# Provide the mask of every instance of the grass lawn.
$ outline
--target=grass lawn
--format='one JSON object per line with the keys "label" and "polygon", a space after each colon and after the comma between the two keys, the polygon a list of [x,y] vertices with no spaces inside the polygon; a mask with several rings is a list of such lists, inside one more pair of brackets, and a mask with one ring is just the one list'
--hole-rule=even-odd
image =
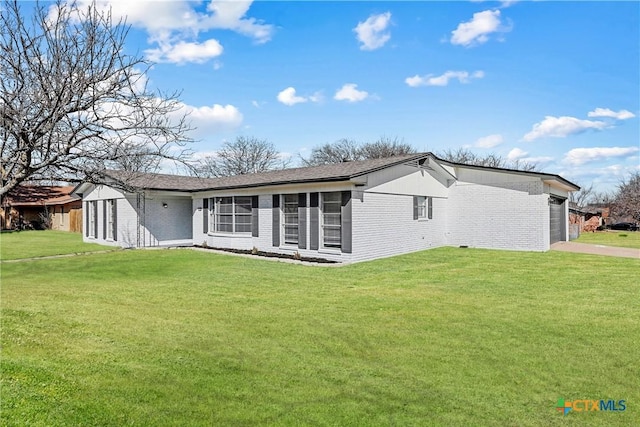
{"label": "grass lawn", "polygon": [[640,232],[624,231],[600,231],[592,233],[584,232],[574,241],[581,243],[596,244],[608,246],[635,248],[640,248]]}
{"label": "grass lawn", "polygon": [[[2,265],[1,425],[63,426],[98,425],[208,426],[303,425],[581,426],[585,425],[618,426],[640,425],[640,285],[638,281],[640,261],[560,252],[530,253],[451,248],[439,249],[344,267],[314,267],[185,250],[127,251]],[[558,399],[626,399],[625,412],[570,412],[565,417],[555,409]]]}
{"label": "grass lawn", "polygon": [[0,233],[0,260],[8,260],[21,259],[42,256],[47,256],[109,250],[116,248],[100,245],[83,243],[81,234],[61,231],[45,230],[47,231],[34,231],[8,232]]}

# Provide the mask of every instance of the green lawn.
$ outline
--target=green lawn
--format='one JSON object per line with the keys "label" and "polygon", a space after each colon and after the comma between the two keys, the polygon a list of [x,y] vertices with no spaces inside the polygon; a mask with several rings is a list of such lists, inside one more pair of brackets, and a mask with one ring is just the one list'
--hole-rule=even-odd
{"label": "green lawn", "polygon": [[8,260],[21,259],[42,256],[46,256],[110,250],[115,248],[107,246],[83,243],[81,234],[75,233],[46,230],[48,231],[26,231],[5,233],[0,233],[0,260]]}
{"label": "green lawn", "polygon": [[[558,252],[530,253],[450,248],[439,249],[344,267],[313,267],[187,250],[123,251],[78,257],[2,264],[2,296],[1,425],[64,426],[119,426],[306,425],[578,426],[587,425],[621,426],[640,425],[640,339],[640,261]],[[626,399],[626,412],[571,412],[565,417],[555,409],[558,399]]]}
{"label": "green lawn", "polygon": [[610,246],[634,248],[640,248],[640,232],[622,231],[599,231],[597,232],[584,232],[574,241],[581,243],[597,244],[601,245]]}

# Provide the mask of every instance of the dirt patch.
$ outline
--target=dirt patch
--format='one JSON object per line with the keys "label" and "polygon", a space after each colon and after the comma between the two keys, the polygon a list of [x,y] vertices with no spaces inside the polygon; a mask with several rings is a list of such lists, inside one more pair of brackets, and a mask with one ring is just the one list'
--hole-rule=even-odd
{"label": "dirt patch", "polygon": [[326,264],[338,264],[337,261],[328,260],[323,258],[298,256],[255,250],[245,250],[213,247],[209,246],[195,245],[196,248],[207,250],[212,250],[237,254],[250,255],[260,257],[275,258],[313,263]]}

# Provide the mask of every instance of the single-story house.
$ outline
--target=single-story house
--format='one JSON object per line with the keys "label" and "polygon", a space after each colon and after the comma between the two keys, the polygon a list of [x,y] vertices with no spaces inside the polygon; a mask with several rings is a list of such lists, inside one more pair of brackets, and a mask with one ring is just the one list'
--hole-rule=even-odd
{"label": "single-story house", "polygon": [[0,204],[0,220],[3,229],[42,229],[47,228],[56,230],[78,232],[82,232],[82,202],[79,196],[72,193],[76,186],[56,186],[20,185],[8,193],[2,200]]}
{"label": "single-story house", "polygon": [[127,184],[129,190],[121,190],[114,186],[83,183],[76,187],[75,193],[82,196],[85,214],[84,241],[127,247],[198,245],[216,248],[260,251],[344,262],[356,262],[443,246],[458,246],[533,251],[547,251],[552,243],[568,239],[568,194],[580,188],[559,175],[450,163],[428,152],[387,158],[281,170],[218,178],[202,178],[161,174],[109,172],[111,177]]}

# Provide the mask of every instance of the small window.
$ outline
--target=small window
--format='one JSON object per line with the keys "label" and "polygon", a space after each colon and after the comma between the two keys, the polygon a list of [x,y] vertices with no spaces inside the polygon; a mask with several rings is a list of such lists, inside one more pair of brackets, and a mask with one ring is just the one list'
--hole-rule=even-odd
{"label": "small window", "polygon": [[234,228],[234,232],[239,233],[251,233],[252,215],[252,204],[250,196],[245,196],[241,197],[235,197],[235,204],[234,217],[235,223]]}
{"label": "small window", "polygon": [[333,192],[331,193],[322,193],[322,237],[323,247],[328,248],[341,248],[341,224],[342,220],[341,215],[341,192]]}
{"label": "small window", "polygon": [[298,194],[287,194],[282,196],[283,201],[282,202],[283,226],[284,230],[284,243],[288,245],[297,245],[299,233],[298,226],[299,221],[298,214]]}
{"label": "small window", "polygon": [[106,201],[107,205],[105,210],[106,218],[105,217],[107,234],[106,238],[109,240],[114,240],[115,234],[116,233],[115,228],[115,200],[111,199]]}
{"label": "small window", "polygon": [[413,196],[413,214],[414,220],[421,219],[433,219],[433,198],[424,196]]}
{"label": "small window", "polygon": [[220,197],[215,199],[216,200],[215,207],[215,232],[232,233],[233,231],[233,197]]}
{"label": "small window", "polygon": [[417,196],[417,215],[418,219],[426,219],[427,217],[427,197],[423,196]]}
{"label": "small window", "polygon": [[88,227],[88,237],[97,238],[97,200],[88,202],[89,211],[88,216],[89,220]]}

